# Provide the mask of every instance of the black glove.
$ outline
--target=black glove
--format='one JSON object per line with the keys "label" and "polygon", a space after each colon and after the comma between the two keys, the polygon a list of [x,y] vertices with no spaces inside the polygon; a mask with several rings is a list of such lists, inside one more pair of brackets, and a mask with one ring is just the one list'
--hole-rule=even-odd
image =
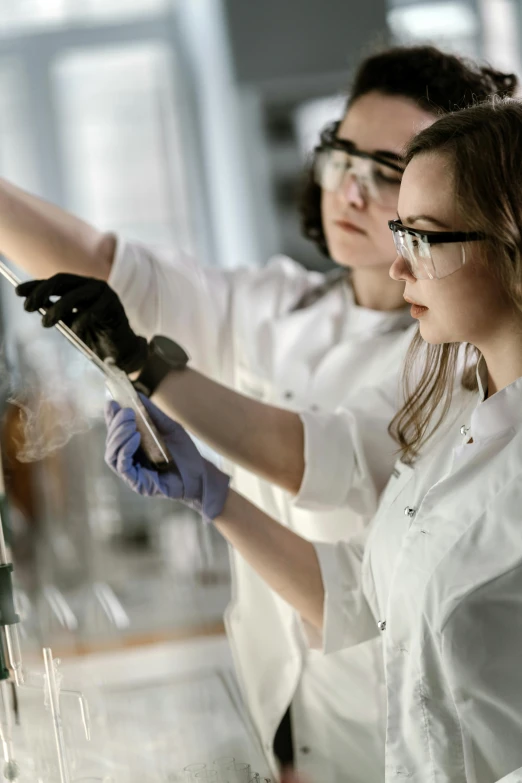
{"label": "black glove", "polygon": [[138,371],[143,367],[148,355],[148,345],[145,338],[137,336],[131,328],[123,307],[117,295],[108,284],[101,280],[70,274],[60,273],[46,280],[33,280],[21,284],[15,289],[18,295],[26,298],[24,306],[27,311],[34,312],[42,308],[47,310],[41,321],[44,327],[53,327],[59,320],[71,328],[82,341],[103,360],[111,357],[117,366],[127,373]]}

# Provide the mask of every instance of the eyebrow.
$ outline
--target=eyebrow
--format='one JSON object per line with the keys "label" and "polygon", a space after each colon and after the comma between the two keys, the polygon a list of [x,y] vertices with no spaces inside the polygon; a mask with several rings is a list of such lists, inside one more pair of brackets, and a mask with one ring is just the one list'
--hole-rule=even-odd
{"label": "eyebrow", "polygon": [[[367,154],[369,154],[381,157],[387,158],[394,162],[403,163],[405,159],[398,154],[388,150],[374,150],[371,152]],[[341,137],[338,137],[340,141],[345,141],[348,143],[353,145],[358,151],[362,152],[366,152],[365,150],[361,150],[358,146],[353,140],[349,139],[345,139]]]}
{"label": "eyebrow", "polygon": [[397,218],[406,226],[410,226],[415,223],[419,221],[426,221],[445,229],[450,229],[450,226],[442,221],[429,215],[419,214],[421,215],[414,215],[410,216],[404,221],[401,220],[400,216]]}
{"label": "eyebrow", "polygon": [[375,150],[372,154],[382,157],[388,158],[395,162],[404,163],[404,158],[397,154],[390,151],[384,150]]}

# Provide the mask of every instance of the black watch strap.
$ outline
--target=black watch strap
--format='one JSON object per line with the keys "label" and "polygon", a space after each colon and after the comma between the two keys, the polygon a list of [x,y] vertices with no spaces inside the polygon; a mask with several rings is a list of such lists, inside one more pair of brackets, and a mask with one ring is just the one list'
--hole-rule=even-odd
{"label": "black watch strap", "polygon": [[184,349],[176,343],[162,336],[156,336],[150,342],[148,348],[148,356],[142,368],[138,377],[133,383],[137,391],[150,397],[167,374],[173,370],[184,370],[189,360],[188,356]]}

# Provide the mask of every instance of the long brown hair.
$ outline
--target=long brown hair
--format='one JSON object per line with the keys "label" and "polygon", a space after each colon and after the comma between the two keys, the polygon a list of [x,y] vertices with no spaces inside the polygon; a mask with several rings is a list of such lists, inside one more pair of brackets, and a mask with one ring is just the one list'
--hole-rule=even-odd
{"label": "long brown hair", "polygon": [[[483,242],[478,262],[485,265],[502,287],[508,303],[522,316],[522,102],[511,98],[502,99],[493,97],[483,103],[446,115],[416,136],[409,145],[406,156],[407,163],[419,155],[436,153],[448,161],[452,169],[457,211],[463,223],[463,230],[483,232],[488,238]],[[412,462],[426,442],[442,424],[450,407],[459,358],[460,344],[427,345],[417,333],[408,351],[402,380],[405,403],[390,424],[389,432],[399,445],[403,461]],[[467,389],[477,388],[475,371],[478,353],[471,345],[466,347],[465,369],[460,382]],[[419,379],[419,361],[422,368]]]}
{"label": "long brown hair", "polygon": [[[345,114],[360,97],[373,92],[410,99],[420,108],[433,113],[434,117],[471,105],[476,101],[492,95],[512,96],[515,92],[518,82],[516,75],[495,70],[484,64],[477,63],[440,50],[430,45],[398,46],[374,53],[361,62],[355,74],[349,93]],[[300,210],[302,233],[317,245],[322,254],[329,255],[322,223],[321,208],[321,189],[315,180],[312,158],[306,171],[300,196]]]}

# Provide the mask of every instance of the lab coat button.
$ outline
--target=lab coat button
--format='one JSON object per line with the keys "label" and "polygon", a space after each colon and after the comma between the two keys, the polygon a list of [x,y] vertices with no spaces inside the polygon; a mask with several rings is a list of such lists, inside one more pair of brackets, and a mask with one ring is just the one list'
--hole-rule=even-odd
{"label": "lab coat button", "polygon": [[305,755],[309,754],[310,752],[310,747],[306,746],[304,746],[300,748],[300,752]]}
{"label": "lab coat button", "polygon": [[467,435],[470,429],[470,427],[466,427],[466,425],[462,425],[460,429],[460,434],[463,436]]}
{"label": "lab coat button", "polygon": [[315,403],[311,405],[310,408],[312,412],[317,412],[319,410],[319,406]]}
{"label": "lab coat button", "polygon": [[386,627],[386,620],[382,620],[377,623],[377,625],[379,630],[381,631],[385,631]]}
{"label": "lab coat button", "polygon": [[292,399],[294,396],[293,392],[288,390],[284,392],[284,398],[288,400]]}
{"label": "lab coat button", "polygon": [[412,507],[406,506],[404,510],[405,517],[406,516],[407,516],[411,519],[415,518],[416,513],[416,509]]}

